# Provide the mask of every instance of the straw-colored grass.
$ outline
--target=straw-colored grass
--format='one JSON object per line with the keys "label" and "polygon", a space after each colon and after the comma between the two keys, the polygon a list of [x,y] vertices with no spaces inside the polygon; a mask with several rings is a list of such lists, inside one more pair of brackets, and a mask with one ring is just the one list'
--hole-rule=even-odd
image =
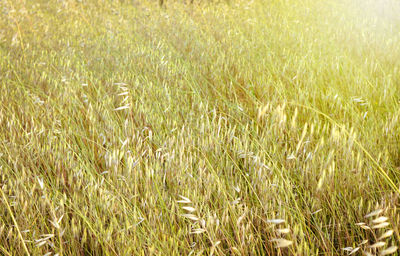
{"label": "straw-colored grass", "polygon": [[400,188],[400,3],[395,0],[268,0],[186,1],[152,1],[4,0],[0,5],[0,255],[348,255],[396,255],[400,232],[399,198]]}

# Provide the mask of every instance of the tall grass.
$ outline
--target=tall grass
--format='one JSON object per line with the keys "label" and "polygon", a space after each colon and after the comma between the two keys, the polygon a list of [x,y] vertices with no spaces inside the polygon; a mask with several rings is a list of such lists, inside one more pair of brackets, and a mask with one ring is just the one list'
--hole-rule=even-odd
{"label": "tall grass", "polygon": [[162,8],[157,1],[83,1],[8,0],[0,2],[0,233],[0,252],[5,255],[345,255],[385,255],[397,253],[400,234],[399,196],[400,170],[400,3],[393,1],[301,0],[195,2],[164,1]]}

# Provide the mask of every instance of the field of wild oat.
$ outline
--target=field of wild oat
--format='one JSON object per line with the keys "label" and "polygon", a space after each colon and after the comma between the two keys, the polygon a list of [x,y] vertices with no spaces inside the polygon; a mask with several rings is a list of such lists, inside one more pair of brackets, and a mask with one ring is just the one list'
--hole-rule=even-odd
{"label": "field of wild oat", "polygon": [[400,237],[400,40],[400,3],[396,0],[265,0],[188,1],[166,0],[161,7],[158,1],[118,0],[2,0],[0,4],[0,255],[335,255],[396,255]]}

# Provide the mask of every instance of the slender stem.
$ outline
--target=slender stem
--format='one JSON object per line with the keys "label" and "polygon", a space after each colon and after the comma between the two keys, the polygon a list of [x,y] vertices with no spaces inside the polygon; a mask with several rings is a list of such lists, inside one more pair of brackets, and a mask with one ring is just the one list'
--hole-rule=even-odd
{"label": "slender stem", "polygon": [[23,238],[16,220],[14,216],[12,211],[5,194],[4,193],[1,187],[0,186],[0,191],[4,200],[10,215],[18,232],[19,238],[20,238],[24,249],[27,255],[30,256],[30,254],[26,246],[25,242]]}

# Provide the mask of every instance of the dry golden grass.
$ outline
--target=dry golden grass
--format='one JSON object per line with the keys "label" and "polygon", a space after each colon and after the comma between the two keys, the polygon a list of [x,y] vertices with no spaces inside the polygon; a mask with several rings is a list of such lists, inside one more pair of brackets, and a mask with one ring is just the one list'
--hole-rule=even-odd
{"label": "dry golden grass", "polygon": [[400,4],[394,0],[313,0],[231,1],[186,3],[177,1],[164,1],[162,8],[156,1],[4,0],[0,5],[0,255],[353,255],[389,255],[398,253],[400,218],[399,212],[400,168]]}

